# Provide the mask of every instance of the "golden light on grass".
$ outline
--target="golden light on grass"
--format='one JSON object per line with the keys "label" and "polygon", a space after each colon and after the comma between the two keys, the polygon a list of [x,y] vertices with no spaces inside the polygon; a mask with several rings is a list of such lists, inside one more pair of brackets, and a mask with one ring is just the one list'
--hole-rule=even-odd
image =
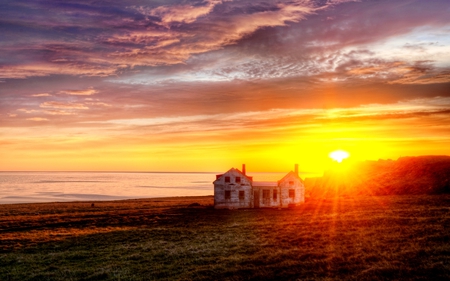
{"label": "golden light on grass", "polygon": [[348,152],[341,150],[337,150],[330,153],[329,156],[331,158],[339,163],[343,162],[342,161],[350,156]]}

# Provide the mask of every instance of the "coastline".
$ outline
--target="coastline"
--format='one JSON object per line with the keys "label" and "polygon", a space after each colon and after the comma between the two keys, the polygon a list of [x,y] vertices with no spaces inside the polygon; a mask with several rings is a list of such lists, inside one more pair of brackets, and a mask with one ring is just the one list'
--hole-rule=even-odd
{"label": "coastline", "polygon": [[[124,196],[116,196],[96,194],[90,194],[84,199],[79,200],[79,198],[73,199],[66,199],[59,201],[48,201],[48,199],[44,199],[40,200],[35,197],[30,197],[30,200],[20,201],[14,201],[15,197],[8,197],[5,199],[12,199],[11,202],[1,202],[0,206],[5,205],[31,204],[44,204],[67,203],[83,203],[83,202],[87,203],[92,202],[92,203],[99,202],[117,202],[133,200],[150,201],[157,199],[168,199],[183,198],[202,197],[206,197],[210,196],[213,197],[213,195],[202,195],[198,196],[194,195],[190,196],[173,196],[151,197],[140,197],[132,196],[128,197]],[[22,199],[27,197],[16,197]]]}
{"label": "coastline", "polygon": [[[0,204],[0,209],[2,206],[21,205],[43,205],[66,204],[90,204],[95,203],[93,204],[99,203],[97,204],[106,203],[104,204],[113,203],[118,203],[118,204],[122,203],[141,202],[141,203],[146,202],[150,203],[151,202],[155,203],[162,202],[167,202],[165,203],[173,202],[177,202],[185,200],[193,199],[212,198],[215,196],[213,195],[205,195],[203,196],[179,196],[157,197],[135,198],[108,199],[106,198],[114,198],[114,196],[105,196],[105,200],[84,200],[64,201],[42,202],[35,202],[13,203],[4,203]],[[103,196],[102,194],[98,196]]]}

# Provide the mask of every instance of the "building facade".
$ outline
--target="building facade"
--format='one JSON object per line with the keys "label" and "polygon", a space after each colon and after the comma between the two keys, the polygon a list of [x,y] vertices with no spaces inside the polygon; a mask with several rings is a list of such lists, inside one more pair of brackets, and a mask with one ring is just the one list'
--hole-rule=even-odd
{"label": "building facade", "polygon": [[213,182],[214,186],[214,206],[218,209],[225,208],[229,209],[248,208],[286,208],[294,206],[304,202],[304,196],[305,192],[303,180],[298,176],[298,165],[295,165],[295,171],[290,172],[277,182],[261,182],[253,181],[253,177],[246,175],[245,165],[243,165],[242,171],[233,168],[223,174],[216,175],[216,180]]}

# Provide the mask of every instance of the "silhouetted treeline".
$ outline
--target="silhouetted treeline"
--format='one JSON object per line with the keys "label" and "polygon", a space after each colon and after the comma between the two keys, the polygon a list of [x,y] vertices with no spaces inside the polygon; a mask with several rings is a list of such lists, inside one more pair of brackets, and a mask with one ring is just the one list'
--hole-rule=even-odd
{"label": "silhouetted treeline", "polygon": [[312,198],[361,195],[390,195],[413,194],[437,194],[450,193],[450,156],[420,156],[416,157],[402,157],[395,161],[391,160],[365,161],[350,166],[343,163],[339,164],[324,173],[324,176],[319,178],[309,178],[305,179],[306,191],[306,196]]}

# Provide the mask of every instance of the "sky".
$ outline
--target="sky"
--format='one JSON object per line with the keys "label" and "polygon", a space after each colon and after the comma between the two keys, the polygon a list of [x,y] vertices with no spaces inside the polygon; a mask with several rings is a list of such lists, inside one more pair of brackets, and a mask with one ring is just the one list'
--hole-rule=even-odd
{"label": "sky", "polygon": [[73,0],[2,0],[0,8],[0,171],[213,171],[222,172],[245,163],[248,172],[288,172],[298,162],[301,174],[321,174],[330,164],[329,152],[340,149],[347,151],[353,161],[393,159],[404,156],[450,154],[450,0],[286,0],[270,1],[248,0],[115,0],[111,1]]}

